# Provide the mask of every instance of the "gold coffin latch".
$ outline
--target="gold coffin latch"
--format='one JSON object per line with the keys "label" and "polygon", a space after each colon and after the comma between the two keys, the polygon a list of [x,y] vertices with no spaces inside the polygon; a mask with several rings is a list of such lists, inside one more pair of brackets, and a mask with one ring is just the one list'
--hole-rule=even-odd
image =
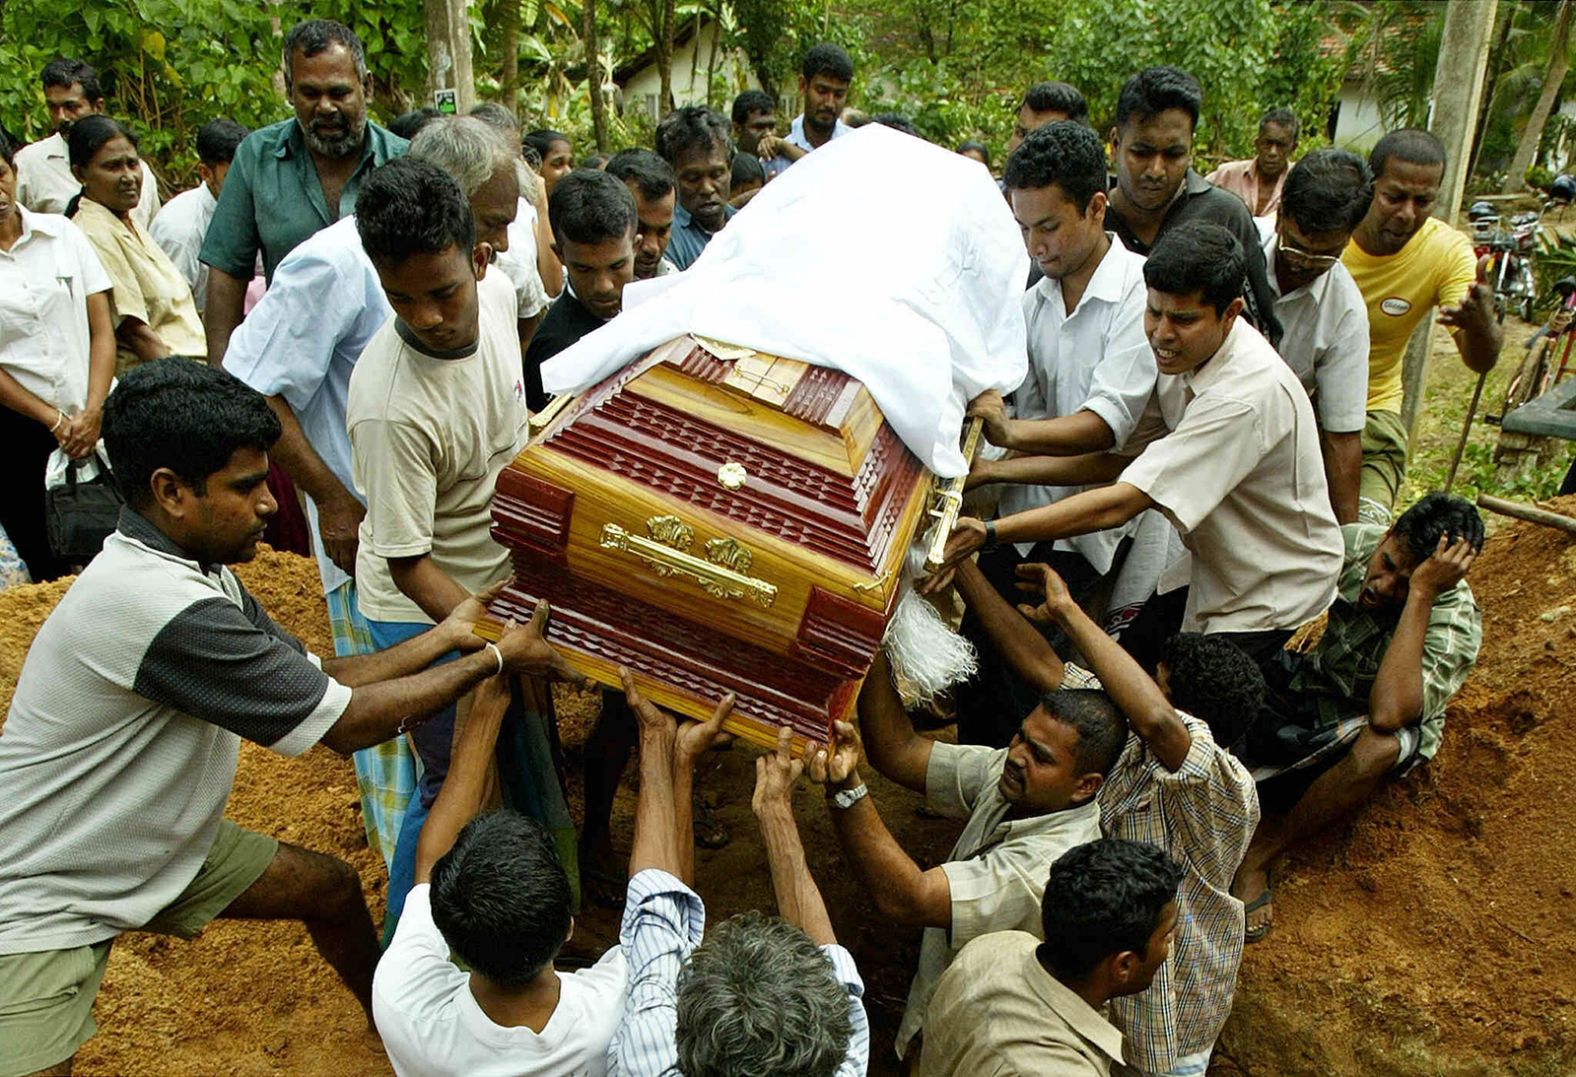
{"label": "gold coffin latch", "polygon": [[600,543],[601,548],[631,552],[660,577],[682,576],[691,578],[710,595],[727,600],[749,599],[766,608],[773,606],[777,593],[776,586],[746,574],[754,558],[748,548],[730,538],[718,538],[705,543],[705,559],[686,552],[694,541],[693,529],[673,515],[649,517],[645,522],[647,537],[636,535],[613,523],[603,524]]}
{"label": "gold coffin latch", "polygon": [[[937,572],[945,560],[945,547],[960,514],[963,498],[963,489],[967,475],[939,481],[932,493],[935,503],[929,512],[936,522],[930,534],[929,546],[925,566],[927,572]],[[972,464],[981,440],[983,420],[976,418],[968,421],[962,434],[960,447],[966,463]]]}

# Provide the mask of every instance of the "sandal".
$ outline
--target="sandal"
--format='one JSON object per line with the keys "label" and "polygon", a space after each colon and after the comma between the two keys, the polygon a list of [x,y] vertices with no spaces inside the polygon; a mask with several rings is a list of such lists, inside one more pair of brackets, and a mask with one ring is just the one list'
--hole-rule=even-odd
{"label": "sandal", "polygon": [[[1272,908],[1272,880],[1266,872],[1266,884],[1262,893],[1244,905],[1245,919],[1253,913],[1261,909]],[[1263,921],[1263,922],[1245,927],[1245,944],[1252,944],[1261,941],[1266,937],[1273,925],[1273,919]]]}

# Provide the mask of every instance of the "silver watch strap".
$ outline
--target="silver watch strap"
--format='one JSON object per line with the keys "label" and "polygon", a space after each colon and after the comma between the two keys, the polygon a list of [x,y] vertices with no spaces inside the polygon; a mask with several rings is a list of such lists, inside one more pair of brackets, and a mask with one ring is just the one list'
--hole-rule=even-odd
{"label": "silver watch strap", "polygon": [[838,791],[831,798],[833,805],[840,810],[847,810],[868,794],[868,787],[863,782],[858,787]]}

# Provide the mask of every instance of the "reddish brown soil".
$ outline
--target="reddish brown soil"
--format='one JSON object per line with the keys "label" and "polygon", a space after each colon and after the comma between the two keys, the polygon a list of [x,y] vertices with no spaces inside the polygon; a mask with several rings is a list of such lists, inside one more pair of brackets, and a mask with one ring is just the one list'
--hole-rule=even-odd
{"label": "reddish brown soil", "polygon": [[[1214,1071],[1227,1074],[1570,1073],[1576,1066],[1571,1015],[1576,994],[1576,812],[1576,718],[1571,715],[1568,666],[1576,659],[1576,543],[1546,529],[1517,524],[1498,529],[1471,579],[1485,612],[1485,644],[1478,670],[1451,710],[1443,749],[1427,770],[1384,790],[1355,822],[1289,859],[1276,876],[1276,929],[1247,955],[1237,1006]],[[362,1046],[360,1011],[295,925],[219,921],[192,944],[132,933],[117,941],[96,1010],[101,1031],[77,1056],[80,1074],[371,1074],[388,1072],[386,1062]],[[384,899],[381,866],[364,844],[351,764],[320,748],[289,761],[247,745],[228,812],[239,823],[348,859],[359,869],[376,917]],[[875,1035],[874,1073],[896,1073],[889,1051],[917,951],[915,933],[883,926],[842,863],[817,793],[805,788],[797,800],[807,851],[838,928],[865,976]],[[697,783],[735,838],[725,850],[697,853],[697,883],[713,918],[771,904],[769,880],[749,809],[753,755],[742,748],[714,755]],[[330,644],[312,563],[267,551],[241,575],[277,619],[325,654]],[[8,701],[27,644],[67,583],[0,593],[0,702]],[[947,851],[955,827],[915,815],[916,798],[877,780],[875,797],[898,838],[927,865]],[[595,695],[565,694],[558,701],[566,750],[574,764],[594,712]],[[589,954],[616,938],[616,914],[594,908],[580,918],[575,952]],[[626,787],[616,809],[615,831],[627,842],[633,800]]]}

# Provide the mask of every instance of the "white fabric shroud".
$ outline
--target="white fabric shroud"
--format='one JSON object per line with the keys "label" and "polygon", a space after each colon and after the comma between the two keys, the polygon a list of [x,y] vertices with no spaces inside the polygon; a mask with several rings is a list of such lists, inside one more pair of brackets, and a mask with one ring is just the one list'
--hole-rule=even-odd
{"label": "white fabric shroud", "polygon": [[595,384],[652,348],[687,332],[842,371],[864,382],[896,433],[940,477],[960,476],[968,470],[957,445],[966,403],[987,388],[1009,393],[1022,381],[1028,368],[1021,298],[1030,265],[1016,224],[990,173],[975,161],[873,123],[816,150],[774,179],[712,239],[699,259],[685,272],[626,286],[623,313],[543,365],[543,385],[552,393],[578,392]]}

